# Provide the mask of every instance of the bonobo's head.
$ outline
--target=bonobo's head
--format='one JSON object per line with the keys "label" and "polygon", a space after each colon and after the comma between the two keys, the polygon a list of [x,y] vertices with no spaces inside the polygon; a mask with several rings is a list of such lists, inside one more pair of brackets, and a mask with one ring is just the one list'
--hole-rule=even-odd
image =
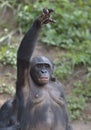
{"label": "bonobo's head", "polygon": [[53,65],[51,61],[46,57],[42,56],[37,56],[39,57],[34,57],[31,62],[30,74],[33,80],[37,85],[42,85],[40,86],[47,84],[48,83],[53,72]]}

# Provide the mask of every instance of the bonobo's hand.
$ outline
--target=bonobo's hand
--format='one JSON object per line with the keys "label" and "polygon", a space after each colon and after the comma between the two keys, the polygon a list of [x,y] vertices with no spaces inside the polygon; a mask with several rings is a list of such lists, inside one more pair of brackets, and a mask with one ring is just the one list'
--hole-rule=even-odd
{"label": "bonobo's hand", "polygon": [[42,26],[42,24],[52,23],[55,23],[55,20],[51,19],[50,16],[51,13],[55,11],[51,9],[46,9],[44,8],[41,15],[38,17],[40,18],[38,18]]}

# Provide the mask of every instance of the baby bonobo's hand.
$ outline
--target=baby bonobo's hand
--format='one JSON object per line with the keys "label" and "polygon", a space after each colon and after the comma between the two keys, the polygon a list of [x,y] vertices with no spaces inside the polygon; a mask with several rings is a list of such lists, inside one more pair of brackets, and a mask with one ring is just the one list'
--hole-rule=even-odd
{"label": "baby bonobo's hand", "polygon": [[41,15],[39,16],[39,20],[42,26],[42,24],[52,23],[55,23],[55,20],[51,19],[50,16],[51,13],[55,11],[51,9],[46,9],[44,8]]}

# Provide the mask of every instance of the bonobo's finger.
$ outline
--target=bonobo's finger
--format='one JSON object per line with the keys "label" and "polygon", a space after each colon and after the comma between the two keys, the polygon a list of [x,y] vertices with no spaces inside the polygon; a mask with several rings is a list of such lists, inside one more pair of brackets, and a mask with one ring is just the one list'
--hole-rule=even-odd
{"label": "bonobo's finger", "polygon": [[49,19],[45,21],[42,23],[45,24],[49,23]]}
{"label": "bonobo's finger", "polygon": [[50,18],[49,17],[49,22],[54,23],[56,23],[56,21]]}
{"label": "bonobo's finger", "polygon": [[43,13],[48,14],[52,13],[53,12],[55,11],[52,9],[48,9],[44,8],[43,11]]}
{"label": "bonobo's finger", "polygon": [[42,13],[39,17],[40,21],[43,19],[44,15],[44,13]]}
{"label": "bonobo's finger", "polygon": [[43,11],[43,13],[48,14],[49,14],[49,10],[44,8]]}
{"label": "bonobo's finger", "polygon": [[56,12],[52,9],[48,9],[49,13]]}
{"label": "bonobo's finger", "polygon": [[50,18],[50,19],[45,20],[43,23],[44,24],[51,23],[55,23],[56,21]]}

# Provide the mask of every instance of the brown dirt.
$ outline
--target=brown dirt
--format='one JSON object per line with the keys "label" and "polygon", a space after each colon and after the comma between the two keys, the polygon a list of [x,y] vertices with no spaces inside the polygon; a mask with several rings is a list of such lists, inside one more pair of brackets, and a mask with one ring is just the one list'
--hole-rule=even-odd
{"label": "brown dirt", "polygon": [[80,121],[75,121],[74,123],[73,121],[73,126],[74,130],[91,130],[91,122],[87,122],[87,123]]}
{"label": "brown dirt", "polygon": [[3,103],[11,98],[11,95],[3,93],[1,94],[0,95],[0,106],[4,104]]}

